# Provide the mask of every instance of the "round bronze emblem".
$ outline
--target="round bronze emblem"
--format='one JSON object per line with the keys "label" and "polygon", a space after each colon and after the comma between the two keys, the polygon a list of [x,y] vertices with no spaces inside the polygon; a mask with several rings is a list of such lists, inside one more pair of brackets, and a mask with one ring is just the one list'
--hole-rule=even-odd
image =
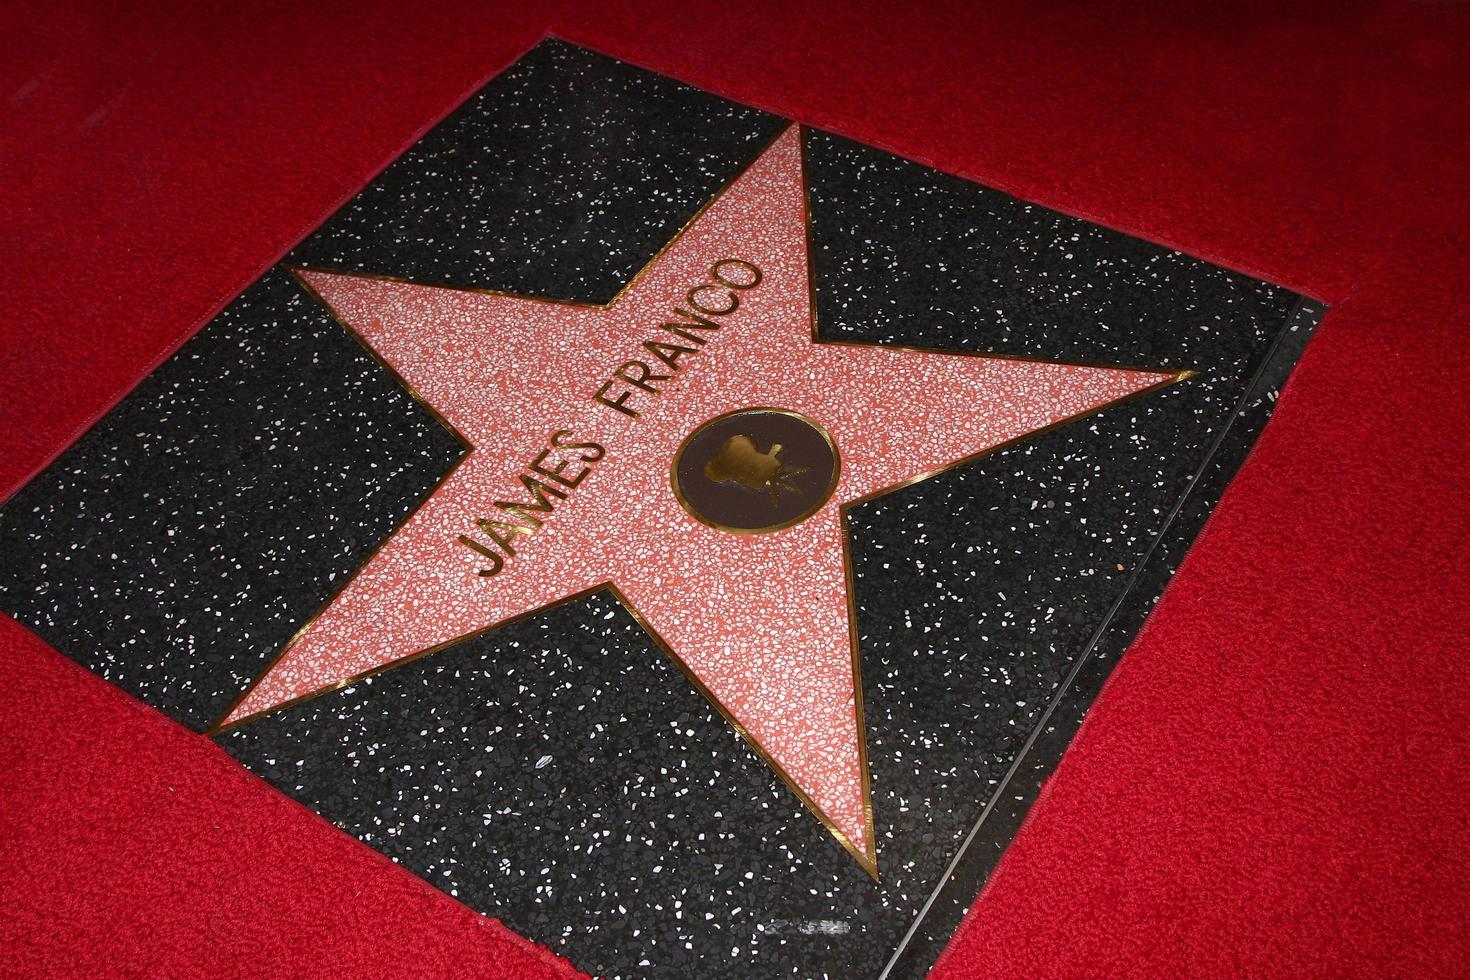
{"label": "round bronze emblem", "polygon": [[814,419],[783,408],[752,407],[721,415],[700,425],[685,438],[675,455],[671,475],[673,491],[682,506],[694,518],[711,527],[740,534],[763,533],[789,527],[809,518],[829,500],[839,479],[840,465],[839,453],[829,434]]}

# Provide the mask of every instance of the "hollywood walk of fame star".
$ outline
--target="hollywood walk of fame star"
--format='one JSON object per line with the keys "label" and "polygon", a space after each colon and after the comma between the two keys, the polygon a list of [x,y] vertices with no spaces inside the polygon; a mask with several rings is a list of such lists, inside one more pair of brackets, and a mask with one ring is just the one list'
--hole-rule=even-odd
{"label": "hollywood walk of fame star", "polygon": [[[609,304],[596,306],[310,270],[295,273],[471,450],[246,691],[217,727],[226,728],[599,588],[609,588],[863,867],[877,874],[844,509],[1041,430],[1179,380],[1183,374],[819,341],[814,327],[800,130],[792,125],[698,214]],[[677,459],[692,435],[719,418],[734,426],[691,473],[720,477],[718,491],[794,507],[792,520],[734,528],[700,517],[699,506],[675,493]],[[831,445],[830,459],[789,459],[806,436]],[[779,439],[739,428],[765,420],[789,426]],[[779,473],[785,490],[762,493]]]}

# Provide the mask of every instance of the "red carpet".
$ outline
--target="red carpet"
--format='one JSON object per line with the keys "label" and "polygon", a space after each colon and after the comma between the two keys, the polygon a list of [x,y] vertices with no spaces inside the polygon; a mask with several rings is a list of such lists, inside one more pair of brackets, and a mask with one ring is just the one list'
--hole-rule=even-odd
{"label": "red carpet", "polygon": [[[1,68],[0,494],[21,483],[426,126],[547,30],[727,95],[1299,289],[1333,304],[1256,450],[1112,682],[938,971],[939,975],[1459,973],[1470,960],[1465,839],[1470,797],[1470,621],[1465,431],[1470,431],[1470,169],[1470,9],[1448,4],[1323,4],[1320,10],[1218,5],[1095,14],[1079,6],[894,13],[880,3],[821,12],[774,4],[587,6],[445,4],[408,15],[401,6],[361,4],[130,11],[35,5],[0,13],[9,56]],[[350,975],[553,974],[556,961],[416,880],[247,774],[219,751],[72,665],[8,620],[0,625],[0,871],[7,886],[0,928],[6,968],[26,975],[300,973],[321,957]]]}

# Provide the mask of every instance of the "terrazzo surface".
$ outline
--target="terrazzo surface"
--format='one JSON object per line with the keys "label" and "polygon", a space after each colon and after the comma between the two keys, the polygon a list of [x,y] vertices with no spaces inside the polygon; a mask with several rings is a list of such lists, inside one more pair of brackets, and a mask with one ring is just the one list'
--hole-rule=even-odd
{"label": "terrazzo surface", "polygon": [[[826,134],[806,132],[814,292],[822,337],[1082,363],[1199,371],[1197,376],[852,509],[848,516],[879,880],[861,869],[610,593],[594,593],[229,731],[219,744],[259,775],[452,895],[604,976],[676,976],[722,966],[748,976],[876,976],[903,945],[894,975],[922,975],[1049,769],[1259,430],[1314,315],[1291,293]],[[462,446],[286,273],[274,270],[245,292],[55,464],[0,509],[0,605],[63,652],[198,731],[208,727],[464,453]],[[784,122],[557,41],[546,41],[451,116],[290,255],[291,265],[604,304],[711,197],[783,129]],[[994,808],[916,933],[906,935],[1034,732],[1004,805]]]}

